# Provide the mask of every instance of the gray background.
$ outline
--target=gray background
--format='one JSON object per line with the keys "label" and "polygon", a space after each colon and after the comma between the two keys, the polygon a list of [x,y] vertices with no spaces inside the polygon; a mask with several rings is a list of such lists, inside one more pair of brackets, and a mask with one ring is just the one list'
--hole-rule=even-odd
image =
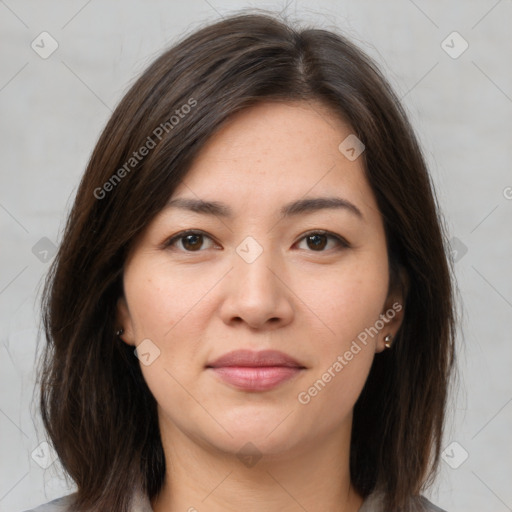
{"label": "gray background", "polygon": [[[512,419],[511,350],[509,320],[512,313],[511,240],[512,185],[511,160],[512,68],[512,1],[485,0],[457,2],[395,0],[391,1],[257,2],[213,0],[163,1],[5,1],[0,1],[1,64],[0,71],[1,142],[0,209],[1,242],[0,259],[0,385],[0,511],[16,512],[70,492],[71,484],[58,475],[58,462],[48,467],[52,452],[39,443],[46,441],[32,399],[38,323],[38,294],[80,177],[101,130],[121,96],[146,65],[177,38],[207,22],[249,6],[287,12],[288,17],[317,22],[322,27],[340,29],[377,60],[405,104],[424,147],[452,241],[464,317],[459,342],[459,387],[451,402],[452,419],[447,427],[445,442],[446,451],[439,478],[427,496],[448,511],[512,511],[512,445],[510,438]],[[51,48],[48,36],[37,37],[45,30],[58,42],[58,49],[45,60],[31,48],[33,39],[40,52]]]}

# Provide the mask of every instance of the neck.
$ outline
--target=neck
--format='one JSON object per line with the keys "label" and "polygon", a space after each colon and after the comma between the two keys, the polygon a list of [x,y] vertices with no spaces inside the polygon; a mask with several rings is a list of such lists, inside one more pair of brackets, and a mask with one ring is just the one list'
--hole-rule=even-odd
{"label": "neck", "polygon": [[230,453],[188,437],[174,425],[166,425],[161,430],[164,450],[167,470],[164,484],[160,493],[152,502],[153,512],[204,512],[227,512],[243,510],[247,512],[282,512],[322,510],[337,512],[358,512],[364,499],[350,485],[349,458],[351,418],[342,430],[315,441],[304,443],[299,447],[293,447],[284,453],[239,457],[236,452]]}

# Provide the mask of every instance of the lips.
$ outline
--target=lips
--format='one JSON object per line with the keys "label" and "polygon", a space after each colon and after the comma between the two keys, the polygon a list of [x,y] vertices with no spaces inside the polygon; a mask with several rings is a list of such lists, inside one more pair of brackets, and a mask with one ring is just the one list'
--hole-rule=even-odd
{"label": "lips", "polygon": [[256,352],[245,350],[238,350],[226,354],[206,365],[206,369],[211,371],[223,382],[240,390],[256,392],[269,390],[274,388],[302,372],[306,368],[293,358],[281,352],[272,350]]}
{"label": "lips", "polygon": [[233,367],[278,367],[301,368],[306,368],[297,361],[283,352],[272,350],[260,351],[256,352],[248,350],[238,350],[227,353],[205,366],[208,368]]}

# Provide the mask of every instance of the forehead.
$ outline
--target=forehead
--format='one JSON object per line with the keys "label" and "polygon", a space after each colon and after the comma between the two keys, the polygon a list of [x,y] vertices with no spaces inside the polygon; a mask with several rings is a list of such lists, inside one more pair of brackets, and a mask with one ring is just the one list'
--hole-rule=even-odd
{"label": "forehead", "polygon": [[376,209],[376,204],[364,171],[364,161],[361,156],[352,162],[339,149],[340,143],[353,133],[351,127],[320,102],[299,102],[265,102],[232,115],[208,141],[197,156],[183,181],[176,189],[172,197],[217,200],[230,203],[235,211],[263,211],[305,196],[334,195],[341,196],[360,205],[361,209]]}

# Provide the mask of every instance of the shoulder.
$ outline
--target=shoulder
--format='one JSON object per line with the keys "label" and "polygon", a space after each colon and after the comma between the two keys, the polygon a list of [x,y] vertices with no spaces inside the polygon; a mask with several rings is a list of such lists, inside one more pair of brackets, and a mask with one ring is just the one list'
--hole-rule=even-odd
{"label": "shoulder", "polygon": [[423,510],[427,512],[446,512],[445,510],[438,507],[422,496],[421,496],[416,499],[422,508],[419,510]]}
{"label": "shoulder", "polygon": [[73,503],[76,493],[72,493],[62,497],[58,498],[29,510],[23,512],[67,512],[71,504]]}
{"label": "shoulder", "polygon": [[[29,510],[25,510],[24,512],[72,512],[75,510],[73,507],[77,493],[75,492],[58,498]],[[137,488],[132,491],[131,496],[130,512],[153,512],[149,498],[143,491]]]}
{"label": "shoulder", "polygon": [[[446,512],[445,510],[436,506],[423,496],[416,496],[411,501],[411,505],[407,512]],[[379,492],[374,492],[367,497],[359,511],[360,512],[385,512],[383,508],[383,493]]]}

